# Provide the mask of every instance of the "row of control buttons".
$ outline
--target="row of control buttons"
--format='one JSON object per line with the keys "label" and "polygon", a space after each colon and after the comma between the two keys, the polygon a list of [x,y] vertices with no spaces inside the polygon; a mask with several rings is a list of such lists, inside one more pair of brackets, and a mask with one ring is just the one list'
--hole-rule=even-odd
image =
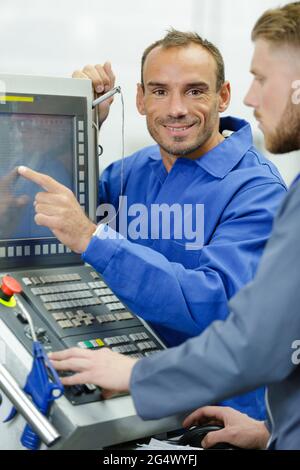
{"label": "row of control buttons", "polygon": [[137,343],[137,347],[138,347],[140,351],[143,351],[155,349],[157,348],[155,342],[151,340],[152,341],[146,341],[139,343]]}
{"label": "row of control buttons", "polygon": [[136,352],[138,351],[137,347],[133,344],[129,344],[129,345],[116,346],[111,348],[112,351],[124,354],[129,353]]}
{"label": "row of control buttons", "polygon": [[112,303],[120,301],[119,300],[115,295],[111,295],[109,296],[105,296],[101,297],[101,301],[106,304],[108,303]]}
{"label": "row of control buttons", "polygon": [[106,314],[99,316],[96,317],[98,321],[100,324],[118,321],[127,320],[134,318],[132,314],[130,312],[126,311],[121,311],[123,312],[120,312],[112,314]]}
{"label": "row of control buttons", "polygon": [[23,246],[19,246],[0,247],[0,258],[29,256],[34,255],[38,256],[43,255],[54,255],[58,254],[71,253],[70,249],[62,244],[51,243],[53,244],[38,244],[33,246],[27,245]]}
{"label": "row of control buttons", "polygon": [[[107,304],[112,303],[116,303],[119,305],[115,305],[109,310],[116,310],[124,307],[120,304],[119,300],[107,286],[103,281],[98,281],[96,282],[91,282],[87,284],[83,282],[65,286],[64,285],[48,287],[32,288],[32,293],[35,295],[41,295],[41,300],[44,302],[50,302],[62,300],[66,300],[79,298],[92,297],[92,293],[87,289],[91,288],[94,290],[94,294],[101,297],[101,303]],[[70,274],[71,275],[50,276],[26,278],[22,278],[25,285],[34,285],[56,282],[79,280],[81,279],[76,277],[78,276]],[[69,292],[75,292],[77,291],[82,291],[78,296],[74,295],[59,295],[55,297],[54,294],[65,294]]]}
{"label": "row of control buttons", "polygon": [[41,301],[46,303],[49,302],[53,302],[67,300],[73,300],[78,299],[89,298],[93,297],[93,296],[92,292],[86,290],[84,291],[80,291],[65,293],[42,295],[40,297]]}
{"label": "row of control buttons", "polygon": [[31,252],[31,246],[25,245],[27,246],[14,246],[4,247],[0,247],[0,258],[12,257],[17,256],[15,257],[26,256],[30,256]]}
{"label": "row of control buttons", "polygon": [[98,339],[82,341],[77,343],[78,347],[79,347],[83,349],[91,349],[103,347],[105,345],[103,341],[99,338]]}
{"label": "row of control buttons", "polygon": [[79,179],[79,202],[84,209],[85,207],[85,170],[84,172],[85,157],[84,140],[85,142],[84,129],[84,121],[80,120],[78,122],[78,157]]}
{"label": "row of control buttons", "polygon": [[[113,314],[107,314],[101,315],[94,317],[94,315],[90,313],[85,312],[82,310],[78,310],[74,311],[67,311],[65,312],[61,311],[52,313],[52,317],[58,324],[62,329],[84,326],[88,326],[92,324],[96,320],[101,324],[112,322],[132,319],[134,317],[130,312],[124,311]],[[147,334],[146,336],[140,337],[139,340],[148,338]]]}
{"label": "row of control buttons", "polygon": [[[143,353],[145,355],[149,355],[154,352],[158,350],[156,345],[154,341],[150,340],[135,344],[130,342],[130,336],[124,335],[119,335],[117,336],[104,338],[103,340],[99,338],[95,339],[78,342],[78,346],[83,349],[96,349],[106,346],[110,347],[112,351],[125,354],[132,353],[136,353],[140,355],[139,357],[143,357]],[[146,337],[149,338],[149,336],[145,333]]]}
{"label": "row of control buttons", "polygon": [[71,292],[84,291],[89,289],[87,283],[82,282],[80,283],[68,284],[51,286],[49,287],[41,287],[31,288],[31,292],[35,295],[54,294]]}
{"label": "row of control buttons", "polygon": [[55,310],[59,310],[77,307],[84,307],[96,305],[100,305],[101,301],[97,298],[92,297],[92,298],[65,301],[48,303],[44,304],[44,306],[48,311]]}
{"label": "row of control buttons", "polygon": [[[104,281],[102,281],[98,280],[100,281],[90,282],[89,281],[88,286],[92,289],[97,289],[106,288],[107,286]],[[92,273],[95,274],[97,273]]]}
{"label": "row of control buttons", "polygon": [[117,303],[110,303],[105,306],[111,311],[120,310],[124,308],[122,304],[119,302],[115,302]]}
{"label": "row of control buttons", "polygon": [[[126,335],[121,335],[112,337],[104,338],[104,341],[107,346],[112,346],[128,344],[133,335],[132,334],[128,336]],[[152,350],[153,349],[157,349],[157,347],[154,341],[152,340],[148,340],[150,341],[145,341],[137,343],[132,350],[137,351],[137,347],[140,351]],[[143,335],[143,338],[148,339],[149,339],[149,336],[145,333],[141,333],[138,335]]]}
{"label": "row of control buttons", "polygon": [[134,333],[129,335],[129,338],[133,341],[140,341],[149,339],[149,337],[147,333],[145,332],[142,332],[138,333]]}
{"label": "row of control buttons", "polygon": [[130,343],[130,338],[126,335],[120,335],[118,336],[104,338],[105,344],[108,346],[118,345],[119,344]]}
{"label": "row of control buttons", "polygon": [[94,289],[94,294],[101,297],[102,296],[106,296],[113,295],[113,293],[110,288],[106,287],[104,289],[104,287],[100,289]]}
{"label": "row of control buttons", "polygon": [[22,280],[25,285],[29,286],[33,284],[35,285],[44,284],[63,282],[69,282],[80,281],[81,279],[80,275],[77,273],[67,274],[53,275],[34,277],[23,277]]}

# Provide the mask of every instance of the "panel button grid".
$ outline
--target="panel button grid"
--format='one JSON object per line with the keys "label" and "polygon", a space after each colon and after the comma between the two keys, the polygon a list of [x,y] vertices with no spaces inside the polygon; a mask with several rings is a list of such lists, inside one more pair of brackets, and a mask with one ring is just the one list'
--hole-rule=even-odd
{"label": "panel button grid", "polygon": [[[154,353],[158,351],[158,347],[155,343],[149,336],[145,331],[140,333],[125,335],[118,335],[106,337],[102,339],[98,338],[78,342],[77,346],[83,349],[90,349],[94,350],[103,347],[109,347],[112,351],[128,355],[132,357],[140,358]],[[137,343],[138,339],[147,339],[149,340]]]}
{"label": "panel button grid", "polygon": [[[94,282],[83,282],[79,274],[77,273],[23,277],[22,280],[25,285],[29,286],[33,295],[37,296],[58,326],[63,330],[86,327],[93,325],[101,325],[134,319],[134,317],[124,306],[105,283],[104,281],[100,280],[97,273],[91,272]],[[103,306],[101,314],[93,314],[88,311],[87,307]]]}

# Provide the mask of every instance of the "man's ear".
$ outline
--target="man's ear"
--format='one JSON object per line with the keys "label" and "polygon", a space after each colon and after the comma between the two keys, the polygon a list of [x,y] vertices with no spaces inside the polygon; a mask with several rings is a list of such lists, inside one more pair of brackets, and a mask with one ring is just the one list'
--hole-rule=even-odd
{"label": "man's ear", "polygon": [[231,87],[229,82],[227,81],[225,81],[218,93],[219,95],[219,112],[221,113],[225,111],[228,107],[230,103],[231,97]]}
{"label": "man's ear", "polygon": [[144,90],[142,84],[138,83],[137,86],[136,105],[138,110],[141,115],[145,115],[144,96]]}

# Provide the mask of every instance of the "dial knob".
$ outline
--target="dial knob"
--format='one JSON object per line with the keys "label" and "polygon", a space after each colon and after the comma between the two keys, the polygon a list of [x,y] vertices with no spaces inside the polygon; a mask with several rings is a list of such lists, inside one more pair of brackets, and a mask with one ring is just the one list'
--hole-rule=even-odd
{"label": "dial knob", "polygon": [[18,281],[13,278],[12,276],[8,275],[7,275],[2,278],[2,284],[0,290],[0,298],[6,301],[9,301],[14,294],[19,294],[22,292],[22,288]]}

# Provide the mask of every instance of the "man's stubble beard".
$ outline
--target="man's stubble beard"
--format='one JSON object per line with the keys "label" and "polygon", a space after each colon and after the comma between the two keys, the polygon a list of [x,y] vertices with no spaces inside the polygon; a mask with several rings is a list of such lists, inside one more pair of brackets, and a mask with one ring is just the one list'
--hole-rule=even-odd
{"label": "man's stubble beard", "polygon": [[273,133],[268,136],[265,136],[266,143],[266,147],[271,153],[276,154],[282,154],[291,152],[300,149],[300,104],[294,104],[290,101],[287,105],[285,110],[276,129]]}
{"label": "man's stubble beard", "polygon": [[[205,124],[203,129],[201,133],[194,143],[181,149],[176,148],[176,146],[167,146],[162,140],[158,133],[153,126],[149,123],[147,118],[147,127],[149,132],[151,136],[160,147],[167,153],[175,158],[182,157],[186,156],[194,152],[202,147],[213,134],[216,121],[219,119],[218,106],[217,100],[214,108],[211,112],[209,119]],[[181,142],[184,138],[174,136],[174,142]],[[184,124],[184,118],[176,120],[176,124],[180,124],[181,120]],[[173,123],[175,123],[175,119]]]}

